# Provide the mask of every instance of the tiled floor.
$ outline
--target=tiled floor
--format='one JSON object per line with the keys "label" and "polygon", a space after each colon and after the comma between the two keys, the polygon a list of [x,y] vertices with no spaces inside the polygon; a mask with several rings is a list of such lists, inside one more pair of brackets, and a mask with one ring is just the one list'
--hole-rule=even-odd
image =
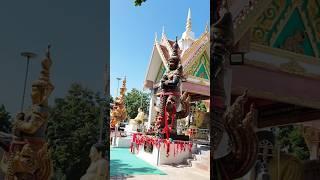
{"label": "tiled floor", "polygon": [[158,168],[167,174],[168,175],[135,175],[127,177],[112,177],[111,180],[150,180],[148,179],[157,180],[210,180],[210,173],[206,171],[200,170],[196,168],[192,167],[184,167],[186,166],[179,167],[175,167],[167,165],[165,166],[159,166]]}

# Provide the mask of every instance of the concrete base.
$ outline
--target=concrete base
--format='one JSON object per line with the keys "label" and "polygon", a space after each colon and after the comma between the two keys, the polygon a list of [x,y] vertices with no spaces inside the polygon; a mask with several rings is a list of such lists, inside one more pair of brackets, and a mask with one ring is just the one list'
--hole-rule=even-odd
{"label": "concrete base", "polygon": [[134,150],[134,154],[135,152],[136,156],[149,163],[153,165],[162,165],[175,164],[179,164],[183,163],[189,158],[193,155],[192,154],[187,147],[186,147],[185,151],[178,152],[174,155],[174,145],[176,149],[177,152],[178,147],[178,145],[176,144],[170,144],[170,150],[168,158],[167,155],[167,147],[163,144],[165,143],[161,143],[161,145],[159,149],[158,150],[156,146],[153,146],[153,150],[152,153],[144,151],[144,146],[140,146],[139,149],[139,151],[138,152],[135,146]]}
{"label": "concrete base", "polygon": [[129,148],[131,144],[131,141],[132,137],[130,136],[126,136],[128,137],[116,137],[116,140],[113,136],[112,139],[112,143],[113,141],[112,145],[113,144],[112,147],[125,148]]}
{"label": "concrete base", "polygon": [[130,125],[126,125],[125,130],[127,132],[136,132],[138,128],[138,125],[136,124],[128,124]]}

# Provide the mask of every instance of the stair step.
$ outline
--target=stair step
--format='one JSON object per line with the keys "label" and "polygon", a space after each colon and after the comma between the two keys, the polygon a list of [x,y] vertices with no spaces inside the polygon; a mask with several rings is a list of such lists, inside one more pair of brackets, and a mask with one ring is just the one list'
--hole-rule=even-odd
{"label": "stair step", "polygon": [[192,166],[199,169],[206,171],[210,171],[210,163],[206,163],[200,162],[194,161],[196,162],[192,162]]}

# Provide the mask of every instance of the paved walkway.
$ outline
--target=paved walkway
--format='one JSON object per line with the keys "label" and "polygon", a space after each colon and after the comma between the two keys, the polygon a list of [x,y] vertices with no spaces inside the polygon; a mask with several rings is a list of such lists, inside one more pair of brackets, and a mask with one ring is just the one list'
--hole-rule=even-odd
{"label": "paved walkway", "polygon": [[149,174],[156,175],[164,175],[166,174],[157,168],[157,167],[153,166],[137,157],[130,152],[128,148],[111,148],[110,151],[110,176],[121,176],[136,175],[151,175]]}
{"label": "paved walkway", "polygon": [[120,177],[122,176],[115,177],[111,177],[111,180],[150,180],[148,179],[157,180],[210,180],[210,173],[193,167],[187,167],[185,166],[177,167],[166,165],[162,165],[164,166],[159,166],[157,167],[168,175],[136,175],[126,176]]}
{"label": "paved walkway", "polygon": [[210,180],[210,172],[199,169],[194,167],[190,167],[186,165],[179,165],[175,166],[171,165],[153,166],[136,157],[136,156],[130,153],[128,148],[111,148],[110,171],[111,180],[150,180],[148,179],[157,180]]}

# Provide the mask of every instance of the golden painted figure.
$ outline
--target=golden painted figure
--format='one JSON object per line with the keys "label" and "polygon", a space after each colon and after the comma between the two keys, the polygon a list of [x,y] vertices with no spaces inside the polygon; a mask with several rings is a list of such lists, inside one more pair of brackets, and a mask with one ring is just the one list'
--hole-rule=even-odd
{"label": "golden painted figure", "polygon": [[26,113],[22,112],[18,113],[13,123],[13,135],[9,135],[13,138],[8,143],[8,148],[4,148],[6,152],[1,162],[1,169],[5,174],[5,180],[22,180],[26,179],[31,180],[49,180],[52,172],[52,164],[45,139],[45,133],[49,114],[48,99],[54,88],[50,81],[50,68],[52,64],[49,51],[50,45],[46,54],[46,58],[42,62],[42,70],[39,79],[32,84],[32,91],[31,95],[32,101],[32,106],[30,111]]}
{"label": "golden painted figure", "polygon": [[112,128],[116,127],[114,126],[127,118],[127,114],[125,106],[125,101],[124,103],[125,98],[126,86],[126,77],[123,81],[122,87],[120,89],[120,95],[117,97],[116,97],[114,105],[110,113],[111,120],[110,127]]}
{"label": "golden painted figure", "polygon": [[91,160],[91,163],[87,170],[86,174],[83,176],[82,176],[80,180],[105,180],[107,176],[107,164],[108,164],[105,158],[105,146],[102,144],[96,143],[98,144],[93,145],[91,148],[89,156]]}

